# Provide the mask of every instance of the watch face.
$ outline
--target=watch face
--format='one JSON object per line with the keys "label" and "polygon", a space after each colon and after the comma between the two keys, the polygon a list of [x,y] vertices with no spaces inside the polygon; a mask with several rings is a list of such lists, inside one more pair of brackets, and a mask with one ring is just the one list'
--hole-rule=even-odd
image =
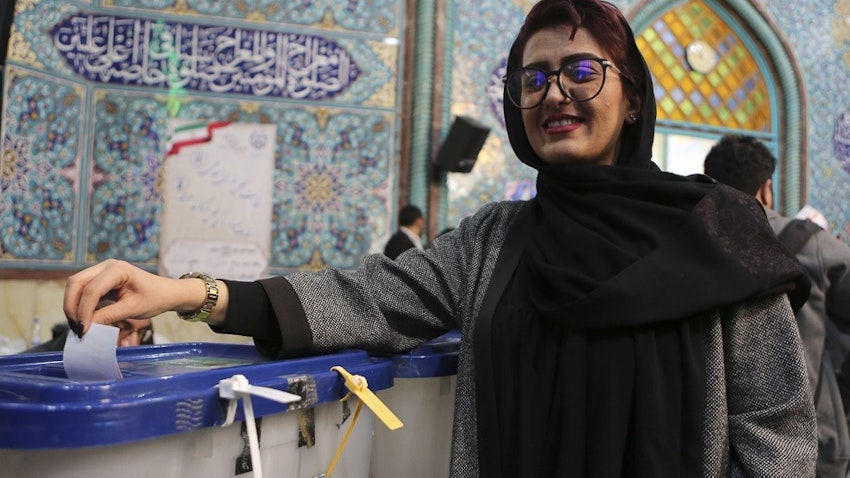
{"label": "watch face", "polygon": [[693,70],[704,74],[709,72],[716,66],[718,59],[717,54],[709,44],[701,40],[697,40],[690,44],[686,49],[686,59],[689,65]]}

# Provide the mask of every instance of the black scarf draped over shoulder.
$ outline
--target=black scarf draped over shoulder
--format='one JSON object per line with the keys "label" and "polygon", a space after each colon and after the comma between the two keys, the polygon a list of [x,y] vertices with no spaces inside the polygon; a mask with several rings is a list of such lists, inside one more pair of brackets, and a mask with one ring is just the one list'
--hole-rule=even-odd
{"label": "black scarf draped over shoulder", "polygon": [[[620,153],[615,166],[578,165],[552,166],[537,158],[526,137],[519,110],[506,99],[504,103],[508,135],[519,159],[538,170],[538,196],[527,203],[510,229],[475,328],[476,399],[480,472],[486,478],[540,476],[613,477],[700,476],[702,467],[702,432],[705,388],[704,319],[724,307],[752,298],[788,293],[795,310],[805,301],[809,289],[806,276],[792,256],[779,246],[762,209],[755,199],[700,176],[684,177],[662,172],[651,161],[656,109],[652,88],[648,83],[639,121],[624,127]],[[631,34],[630,54],[640,56]]]}

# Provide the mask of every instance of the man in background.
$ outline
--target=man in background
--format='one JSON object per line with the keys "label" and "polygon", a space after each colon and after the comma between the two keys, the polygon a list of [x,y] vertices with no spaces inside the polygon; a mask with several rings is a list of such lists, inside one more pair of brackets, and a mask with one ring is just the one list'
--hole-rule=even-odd
{"label": "man in background", "polygon": [[423,249],[423,245],[421,239],[421,235],[425,229],[425,220],[421,211],[418,207],[411,205],[406,205],[400,210],[398,219],[399,225],[399,229],[388,241],[385,247],[384,254],[394,260],[403,252],[411,248]]}
{"label": "man in background", "polygon": [[835,372],[842,364],[846,350],[841,344],[841,330],[850,332],[850,247],[809,220],[798,220],[782,216],[773,210],[772,176],[774,172],[776,160],[764,144],[754,137],[739,135],[725,135],[707,154],[704,164],[705,174],[720,182],[755,196],[765,209],[770,224],[780,241],[794,254],[808,272],[812,285],[810,298],[797,314],[797,320],[807,361],[809,383],[817,412],[819,450],[816,476],[823,478],[847,476],[850,459],[850,440],[845,411],[840,390],[840,382],[849,378]]}

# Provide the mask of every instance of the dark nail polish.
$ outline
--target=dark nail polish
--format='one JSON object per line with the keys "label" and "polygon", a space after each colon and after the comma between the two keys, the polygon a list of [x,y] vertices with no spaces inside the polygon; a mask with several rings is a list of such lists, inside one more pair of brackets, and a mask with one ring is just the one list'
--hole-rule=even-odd
{"label": "dark nail polish", "polygon": [[68,319],[68,322],[70,329],[78,338],[82,338],[82,324],[76,320]]}

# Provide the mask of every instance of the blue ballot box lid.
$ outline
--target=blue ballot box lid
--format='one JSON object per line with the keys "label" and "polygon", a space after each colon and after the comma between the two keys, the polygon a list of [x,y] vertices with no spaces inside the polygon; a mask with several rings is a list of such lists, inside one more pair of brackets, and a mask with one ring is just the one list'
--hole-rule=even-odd
{"label": "blue ballot box lid", "polygon": [[448,376],[457,374],[459,348],[460,350],[461,335],[458,330],[454,330],[412,349],[405,353],[392,356],[394,374],[395,378],[420,378]]}
{"label": "blue ballot box lid", "polygon": [[[163,436],[223,424],[226,417],[227,401],[220,398],[217,387],[220,381],[238,374],[246,377],[251,385],[286,391],[301,396],[303,400],[287,405],[259,397],[251,397],[255,417],[313,406],[342,398],[347,392],[343,378],[330,367],[341,366],[351,373],[365,377],[370,389],[376,392],[393,386],[393,368],[391,360],[371,357],[362,351],[350,350],[324,355],[277,361],[263,360],[252,345],[213,343],[181,343],[121,348],[116,352],[124,379],[111,381],[79,382],[67,378],[63,368],[61,352],[28,354],[0,357],[0,448],[22,449],[69,448],[116,444]],[[243,419],[241,405],[236,419]]]}

